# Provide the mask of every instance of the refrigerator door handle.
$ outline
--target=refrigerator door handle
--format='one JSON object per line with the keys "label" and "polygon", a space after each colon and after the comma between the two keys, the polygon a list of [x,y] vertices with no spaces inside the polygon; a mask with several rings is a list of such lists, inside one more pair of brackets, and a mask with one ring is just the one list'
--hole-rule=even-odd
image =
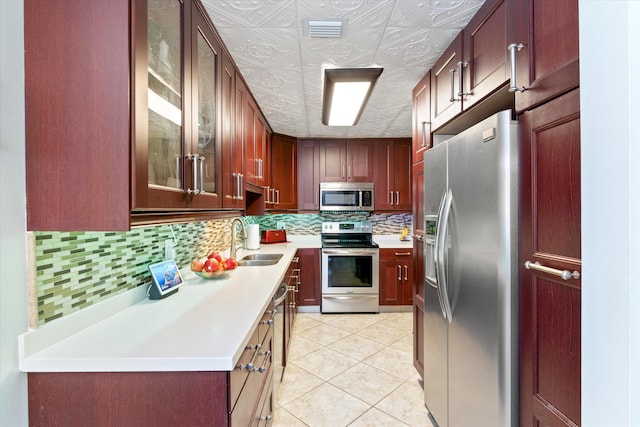
{"label": "refrigerator door handle", "polygon": [[441,227],[443,216],[443,212],[447,196],[447,191],[446,188],[443,192],[439,206],[436,227],[436,233],[433,254],[435,269],[435,286],[437,293],[442,315],[446,320],[447,316],[446,311],[441,290],[441,281],[444,280],[443,277],[444,272],[440,269],[440,243]]}
{"label": "refrigerator door handle", "polygon": [[452,311],[448,296],[448,288],[445,264],[444,262],[445,242],[448,225],[448,218],[450,214],[452,201],[453,198],[451,190],[448,190],[442,211],[442,215],[439,219],[439,222],[437,236],[437,250],[436,248],[438,263],[437,261],[436,268],[440,273],[440,277],[438,277],[439,291],[441,297],[441,301],[444,308],[445,317],[450,324],[452,320]]}

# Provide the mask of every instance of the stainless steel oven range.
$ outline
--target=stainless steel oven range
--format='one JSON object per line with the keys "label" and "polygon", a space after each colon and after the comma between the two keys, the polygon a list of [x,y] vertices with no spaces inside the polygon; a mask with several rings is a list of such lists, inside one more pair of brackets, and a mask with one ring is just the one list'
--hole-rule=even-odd
{"label": "stainless steel oven range", "polygon": [[368,221],[361,222],[328,222],[322,223],[322,252],[321,259],[322,291],[321,312],[326,313],[379,313],[379,247],[372,239],[372,223]]}

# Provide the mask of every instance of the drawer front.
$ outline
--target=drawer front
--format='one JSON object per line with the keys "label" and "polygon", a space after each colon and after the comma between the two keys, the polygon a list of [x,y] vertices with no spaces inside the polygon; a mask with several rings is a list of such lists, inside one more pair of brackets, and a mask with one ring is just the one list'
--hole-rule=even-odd
{"label": "drawer front", "polygon": [[387,248],[383,249],[380,249],[380,259],[399,259],[410,258],[412,257],[413,249],[411,248]]}
{"label": "drawer front", "polygon": [[256,369],[249,373],[248,377],[233,409],[231,413],[231,426],[249,426],[257,424],[257,419],[262,411],[261,402],[264,403],[264,393],[268,393],[271,382],[272,374],[272,359],[271,355],[272,347],[272,334],[269,334],[260,350],[255,365]]}

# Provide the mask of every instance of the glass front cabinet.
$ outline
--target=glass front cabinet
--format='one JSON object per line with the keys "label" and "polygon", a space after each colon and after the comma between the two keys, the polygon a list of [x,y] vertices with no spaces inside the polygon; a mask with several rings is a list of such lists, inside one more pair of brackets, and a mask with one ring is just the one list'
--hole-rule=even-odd
{"label": "glass front cabinet", "polygon": [[134,95],[133,104],[133,162],[132,209],[135,213],[162,210],[207,209],[221,207],[220,189],[221,177],[221,144],[218,128],[220,117],[220,99],[218,95],[221,46],[199,6],[189,0],[144,0],[134,2],[133,71]]}

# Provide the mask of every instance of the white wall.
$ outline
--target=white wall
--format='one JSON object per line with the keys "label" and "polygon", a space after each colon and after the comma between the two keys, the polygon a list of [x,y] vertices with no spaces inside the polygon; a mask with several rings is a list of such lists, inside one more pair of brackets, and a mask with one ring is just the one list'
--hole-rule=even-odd
{"label": "white wall", "polygon": [[26,376],[18,371],[17,336],[27,330],[28,321],[27,312],[25,197],[24,132],[24,77],[23,0],[0,0],[0,221],[0,426],[27,426],[27,391]]}
{"label": "white wall", "polygon": [[580,32],[582,195],[582,259],[583,263],[582,300],[582,418],[584,427],[640,426],[640,373],[638,364],[640,359],[640,254],[639,250],[640,232],[640,169],[638,165],[640,161],[640,102],[638,96],[640,72],[639,26],[640,18],[640,1],[580,0]]}

